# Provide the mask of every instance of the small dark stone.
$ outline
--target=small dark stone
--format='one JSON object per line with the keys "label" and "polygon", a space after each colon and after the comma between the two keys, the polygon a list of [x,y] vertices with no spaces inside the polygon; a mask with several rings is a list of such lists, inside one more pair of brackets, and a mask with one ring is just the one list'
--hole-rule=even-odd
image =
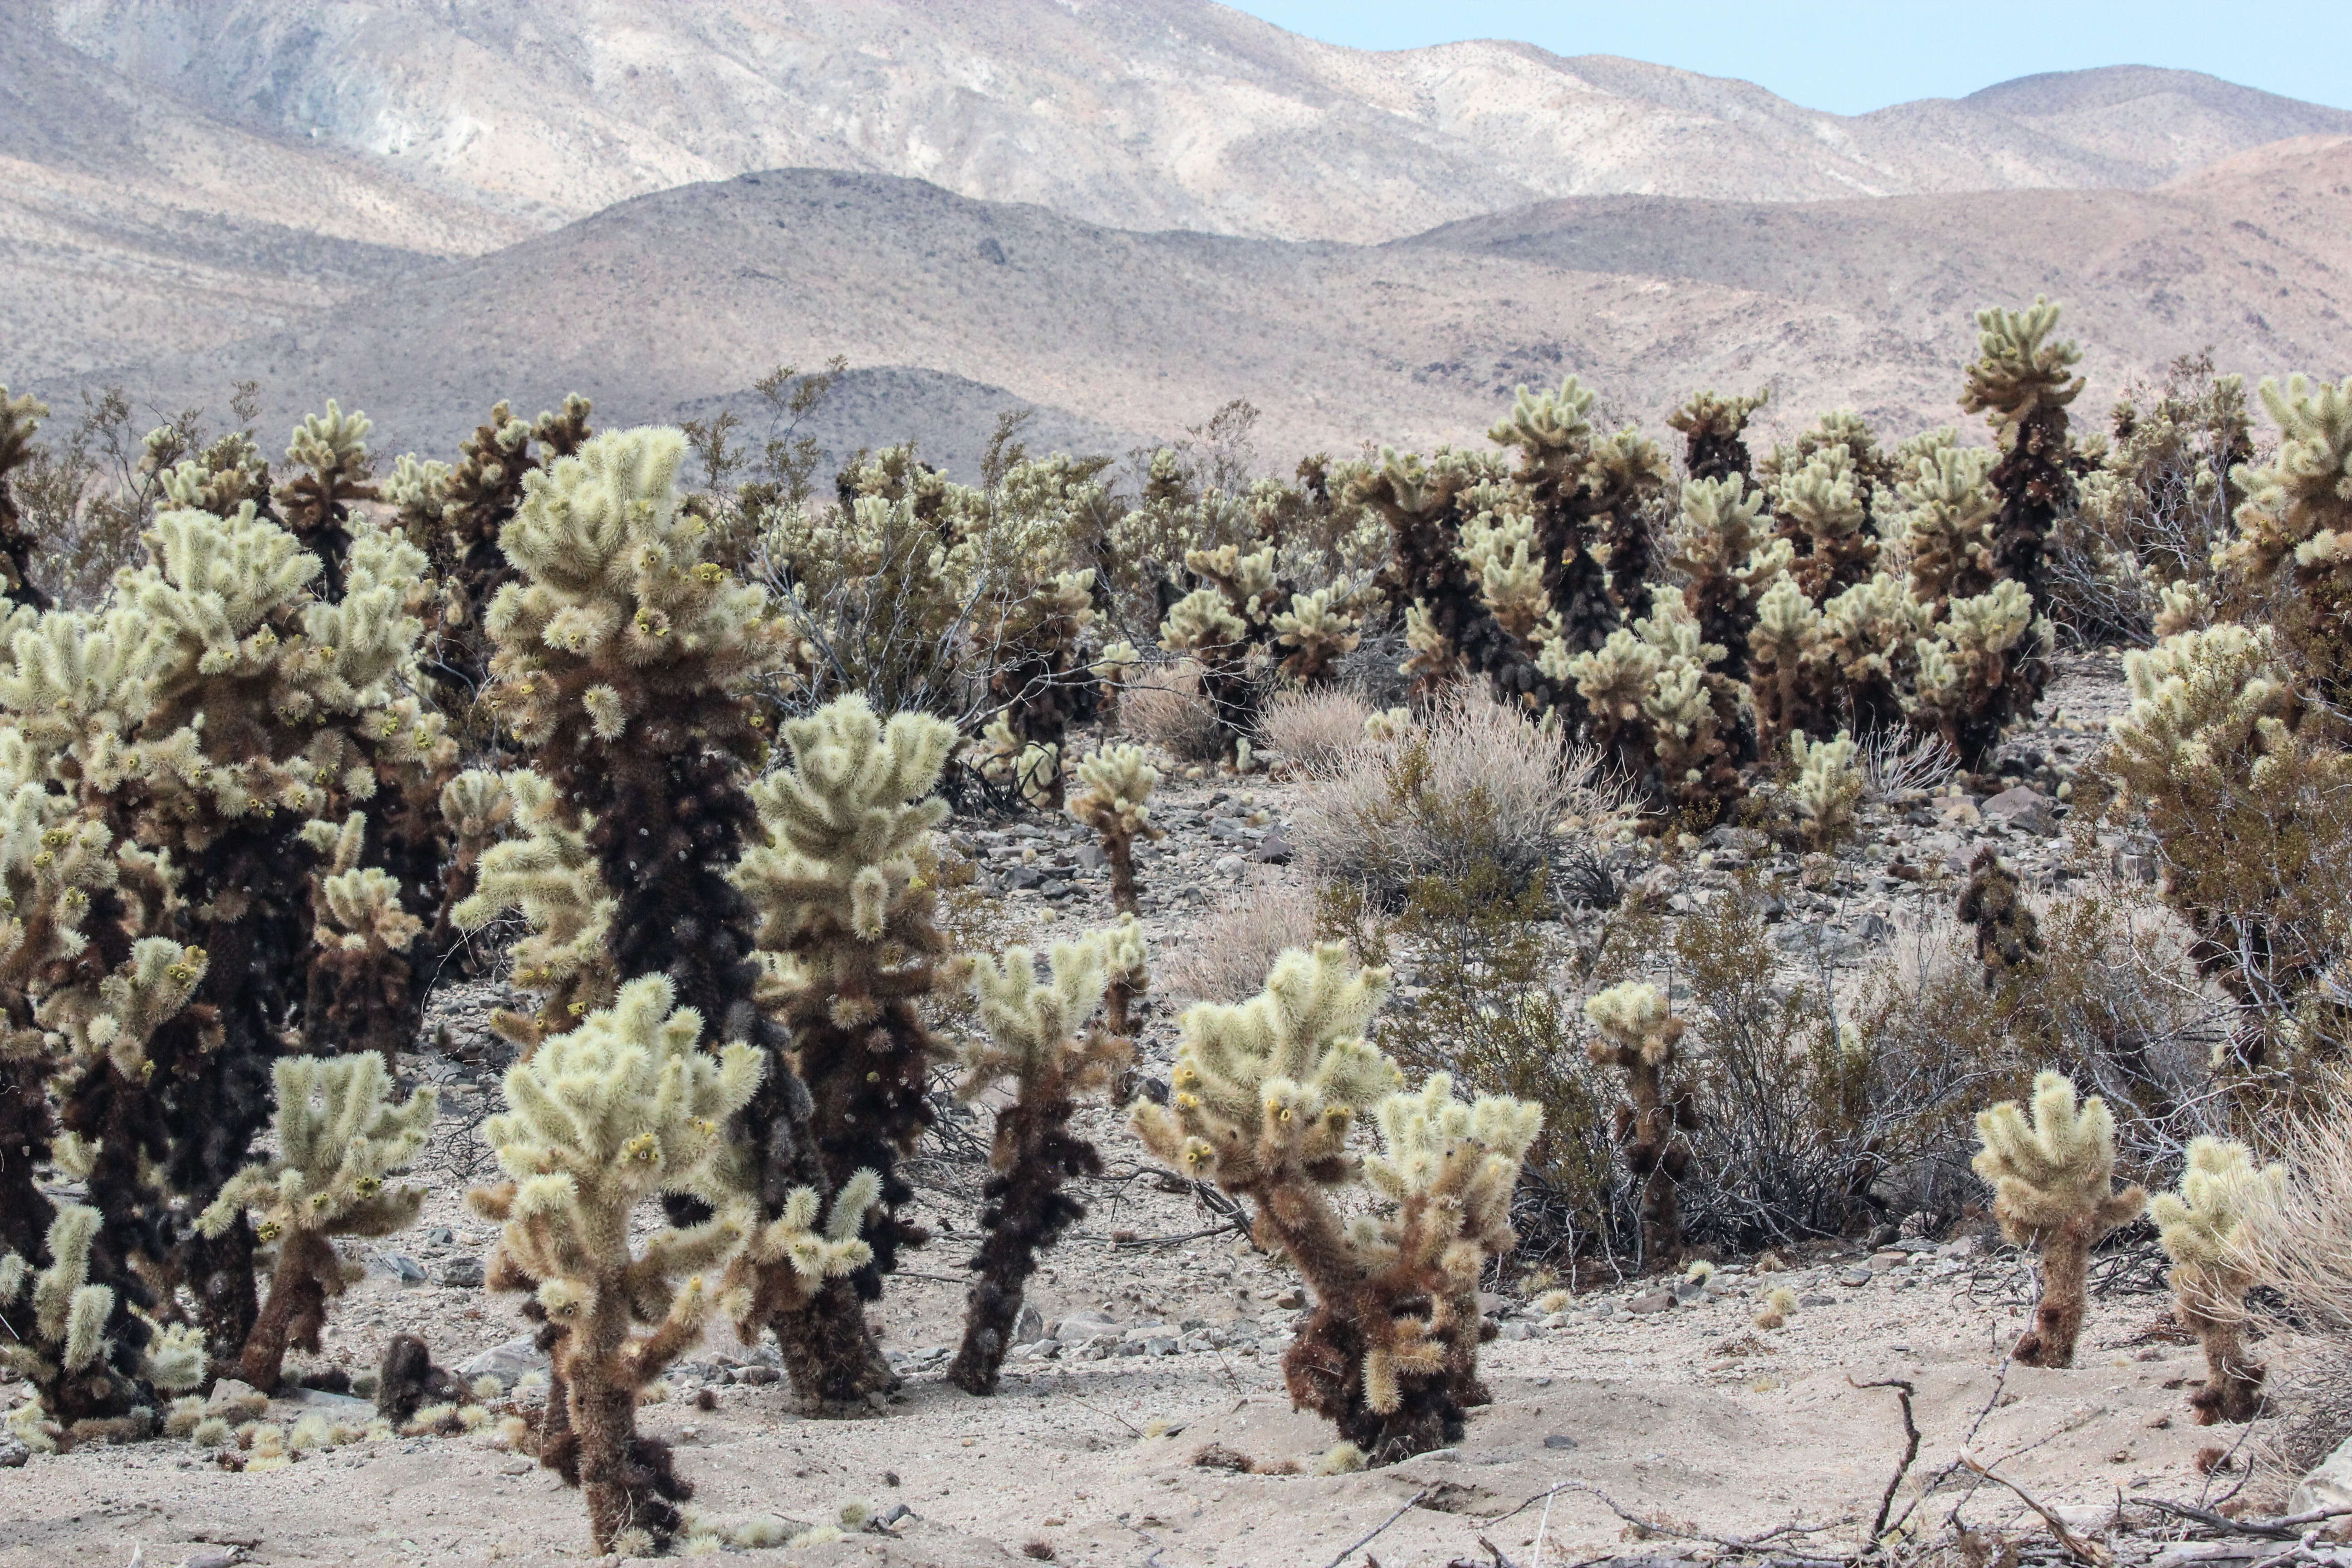
{"label": "small dark stone", "polygon": [[1297,849],[1281,827],[1277,826],[1268,830],[1249,857],[1254,861],[1265,864],[1285,866],[1290,864]]}
{"label": "small dark stone", "polygon": [[478,1258],[460,1257],[443,1265],[439,1273],[439,1283],[447,1289],[477,1289],[483,1286],[485,1275],[484,1266]]}
{"label": "small dark stone", "polygon": [[1549,1450],[1572,1450],[1578,1447],[1577,1440],[1568,1435],[1560,1434],[1551,1434],[1543,1438],[1543,1447]]}

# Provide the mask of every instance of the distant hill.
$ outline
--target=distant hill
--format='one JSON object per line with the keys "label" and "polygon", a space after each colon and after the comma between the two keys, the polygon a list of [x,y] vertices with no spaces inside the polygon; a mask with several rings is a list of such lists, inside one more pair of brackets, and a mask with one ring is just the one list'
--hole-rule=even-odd
{"label": "distant hill", "polygon": [[480,258],[435,264],[371,291],[364,310],[330,310],[279,331],[125,373],[163,401],[215,401],[239,376],[262,380],[273,429],[332,395],[369,409],[387,444],[446,452],[498,395],[534,409],[572,388],[591,394],[610,420],[665,417],[736,392],[779,361],[811,365],[837,352],[860,367],[921,367],[947,379],[864,382],[862,414],[832,438],[860,445],[890,438],[939,408],[940,437],[974,449],[994,420],[994,397],[1035,404],[1093,430],[1166,437],[1239,395],[1264,410],[1259,442],[1270,458],[1363,444],[1480,441],[1516,384],[1580,374],[1622,415],[1660,428],[1664,409],[1697,386],[1776,387],[1766,431],[1799,426],[1824,406],[1853,406],[1894,429],[1957,421],[1958,366],[1973,353],[1972,310],[2047,292],[2069,302],[2068,330],[2084,342],[2093,416],[2126,380],[2210,342],[2229,369],[2343,373],[2352,347],[2352,138],[2295,142],[2152,191],[2004,192],[1785,205],[1616,197],[1542,203],[1373,247],[1098,228],[1037,206],[977,202],[919,182],[813,170],[776,171],[645,196]]}

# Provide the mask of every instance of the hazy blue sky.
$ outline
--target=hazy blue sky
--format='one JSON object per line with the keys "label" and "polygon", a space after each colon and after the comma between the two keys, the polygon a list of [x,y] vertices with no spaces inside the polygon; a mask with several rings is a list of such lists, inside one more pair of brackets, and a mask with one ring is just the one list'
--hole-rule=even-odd
{"label": "hazy blue sky", "polygon": [[1958,97],[2000,81],[2039,72],[2120,64],[2142,64],[2195,69],[2291,97],[2352,109],[2352,6],[2340,0],[2273,7],[2212,0],[1226,0],[1239,8],[1297,33],[1363,48],[1400,48],[1485,37],[1527,41],[1564,56],[1600,52],[1748,80],[1808,107],[1851,114],[1923,97]]}

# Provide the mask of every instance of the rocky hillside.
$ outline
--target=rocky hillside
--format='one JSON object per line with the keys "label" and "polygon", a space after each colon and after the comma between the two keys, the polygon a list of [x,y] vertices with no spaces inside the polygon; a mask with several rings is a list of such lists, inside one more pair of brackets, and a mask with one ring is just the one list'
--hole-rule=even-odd
{"label": "rocky hillside", "polygon": [[51,0],[61,36],[74,46],[236,126],[354,153],[396,176],[551,226],[634,195],[751,171],[798,165],[925,179],[979,200],[1037,202],[1097,225],[1371,242],[1542,197],[1620,194],[1777,201],[2000,188],[2147,186],[2246,148],[2293,135],[2352,132],[2352,116],[2186,73],[2134,68],[2032,78],[1974,95],[1845,118],[1796,106],[1753,85],[1606,57],[1563,58],[1526,45],[1486,41],[1380,54],[1322,45],[1202,0],[520,0],[466,6],[394,0]]}

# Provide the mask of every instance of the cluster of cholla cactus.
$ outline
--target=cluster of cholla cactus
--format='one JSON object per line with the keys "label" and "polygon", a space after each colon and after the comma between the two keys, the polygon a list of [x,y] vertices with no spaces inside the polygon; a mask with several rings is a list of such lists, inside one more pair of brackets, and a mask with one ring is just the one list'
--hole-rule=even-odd
{"label": "cluster of cholla cactus", "polygon": [[1105,995],[1119,933],[1104,932],[1082,941],[1054,943],[1047,979],[1039,981],[1029,949],[1012,947],[997,961],[981,957],[972,976],[980,1017],[988,1037],[967,1052],[962,1091],[970,1097],[1010,1079],[1016,1098],[998,1113],[981,1220],[984,1238],[971,1263],[977,1276],[970,1289],[962,1340],[948,1372],[951,1381],[973,1394],[992,1394],[1037,1257],[1085,1215],[1084,1205],[1065,1190],[1071,1179],[1101,1174],[1103,1163],[1093,1144],[1069,1128],[1078,1094],[1107,1087],[1130,1053],[1131,1041],[1087,1023]]}
{"label": "cluster of cholla cactus", "polygon": [[[256,1232],[240,1212],[217,1227],[191,1223],[218,1198],[271,1113],[271,1066],[286,1026],[375,1044],[415,1024],[408,947],[419,930],[368,865],[370,808],[424,793],[450,750],[438,720],[415,699],[423,554],[347,511],[365,471],[364,421],[334,413],[298,432],[293,458],[316,483],[285,487],[284,505],[307,506],[312,547],[262,512],[251,480],[217,484],[219,448],[163,476],[175,505],[153,520],[145,565],[121,574],[96,610],[16,613],[0,668],[8,841],[6,1114],[30,1162],[68,1160],[82,1175],[98,1227],[79,1267],[107,1301],[112,1377],[70,1379],[44,1393],[48,1417],[65,1431],[152,1405],[140,1359],[167,1333],[200,1327],[215,1370],[233,1370],[257,1327]],[[11,1173],[5,1244],[43,1272],[67,1260],[47,1255],[53,1208],[37,1186]],[[321,926],[331,929],[341,985],[305,985]],[[225,516],[189,503],[241,495]],[[221,460],[247,474],[244,447]]]}
{"label": "cluster of cholla cactus", "polygon": [[1245,767],[1259,697],[1265,680],[1279,678],[1303,687],[1328,683],[1336,674],[1335,661],[1360,642],[1355,593],[1342,585],[1300,593],[1276,574],[1277,550],[1270,545],[1248,552],[1230,543],[1216,549],[1186,552],[1185,573],[1202,584],[1171,605],[1159,628],[1161,649],[1191,659],[1201,668],[1201,690],[1226,742],[1228,760]]}
{"label": "cluster of cholla cactus", "polygon": [[2170,1272],[2179,1319],[2197,1334],[2208,1363],[2208,1380],[2189,1398],[2199,1425],[2250,1422],[2260,1413],[2265,1369],[2244,1347],[2242,1297],[2256,1281],[2257,1269],[2241,1232],[2253,1209],[2275,1204],[2286,1183],[2285,1167],[2275,1163],[2257,1170],[2245,1145],[2203,1136],[2191,1141],[2179,1192],[2158,1194],[2148,1205],[2165,1250],[2174,1265]]}
{"label": "cluster of cholla cactus", "polygon": [[2042,1072],[2034,1079],[2030,1116],[2014,1101],[2001,1101],[1978,1116],[1976,1126],[1982,1147],[1972,1162],[1975,1172],[1995,1190],[1994,1215],[2010,1241],[2040,1253],[2041,1292],[2032,1324],[2011,1351],[2024,1365],[2071,1367],[2086,1309],[2090,1251],[2107,1233],[2138,1216],[2147,1202],[2142,1188],[2114,1186],[2115,1122],[2104,1100],[2095,1097],[2078,1103],[2074,1085],[2061,1073]]}
{"label": "cluster of cholla cactus", "polygon": [[1614,1110],[1615,1133],[1630,1173],[1639,1184],[1643,1261],[1671,1264],[1680,1257],[1683,1244],[1678,1186],[1690,1168],[1691,1150],[1684,1134],[1699,1126],[1696,1097],[1676,1069],[1685,1024],[1671,1012],[1666,995],[1647,983],[1627,982],[1600,992],[1586,1002],[1584,1013],[1596,1030],[1586,1048],[1595,1066],[1615,1068],[1623,1075],[1627,1097]]}
{"label": "cluster of cholla cactus", "polygon": [[[1187,1012],[1168,1106],[1139,1102],[1132,1119],[1147,1146],[1181,1170],[1253,1205],[1255,1238],[1286,1253],[1316,1293],[1316,1310],[1283,1363],[1294,1405],[1332,1419],[1344,1439],[1376,1462],[1389,1462],[1459,1440],[1464,1405],[1477,1397],[1475,1284],[1487,1258],[1513,1244],[1507,1218],[1509,1194],[1541,1114],[1529,1103],[1495,1097],[1459,1106],[1443,1078],[1406,1096],[1401,1069],[1362,1036],[1389,988],[1386,970],[1354,970],[1342,945],[1284,954],[1259,995],[1235,1007],[1203,1004]],[[1361,1173],[1391,1206],[1349,1225],[1332,1199]],[[1367,1110],[1381,1122],[1386,1147],[1374,1160],[1360,1160],[1352,1148],[1353,1131]]]}

